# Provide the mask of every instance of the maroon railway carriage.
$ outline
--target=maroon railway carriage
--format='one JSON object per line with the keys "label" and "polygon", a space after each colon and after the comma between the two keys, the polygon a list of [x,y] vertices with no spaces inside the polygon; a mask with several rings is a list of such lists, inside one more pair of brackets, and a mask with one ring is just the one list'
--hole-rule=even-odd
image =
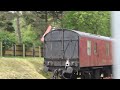
{"label": "maroon railway carriage", "polygon": [[78,78],[78,77],[86,79],[98,79],[102,77],[107,77],[111,76],[112,72],[112,39],[108,37],[94,35],[89,33],[86,33],[74,30],[60,29],[55,29],[57,30],[52,30],[52,31],[45,35],[44,48],[44,67],[49,71],[53,71],[54,73],[54,77],[58,76],[62,78]]}

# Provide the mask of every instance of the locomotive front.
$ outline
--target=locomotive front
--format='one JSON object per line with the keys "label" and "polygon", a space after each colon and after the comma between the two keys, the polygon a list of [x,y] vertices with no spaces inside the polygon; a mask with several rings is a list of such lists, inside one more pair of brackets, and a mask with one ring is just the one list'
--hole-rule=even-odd
{"label": "locomotive front", "polygon": [[62,78],[67,78],[74,77],[75,79],[76,75],[76,74],[79,68],[79,38],[78,34],[77,34],[74,32],[70,30],[62,29],[55,29],[57,30],[52,30],[52,31],[45,35],[44,40],[44,68],[49,71],[51,71],[55,73],[61,77]]}

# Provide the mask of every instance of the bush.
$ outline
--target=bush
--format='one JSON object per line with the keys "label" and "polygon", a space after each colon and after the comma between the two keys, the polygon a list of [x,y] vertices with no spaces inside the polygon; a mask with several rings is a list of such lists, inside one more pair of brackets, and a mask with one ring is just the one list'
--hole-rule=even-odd
{"label": "bush", "polygon": [[5,54],[5,50],[9,48],[14,44],[15,44],[16,40],[15,38],[15,34],[5,31],[2,32],[1,30],[0,35],[0,40],[3,44],[3,56]]}

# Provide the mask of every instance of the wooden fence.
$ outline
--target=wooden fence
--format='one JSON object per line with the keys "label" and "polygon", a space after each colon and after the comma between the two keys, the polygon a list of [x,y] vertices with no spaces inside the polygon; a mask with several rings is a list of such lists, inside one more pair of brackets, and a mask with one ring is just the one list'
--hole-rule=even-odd
{"label": "wooden fence", "polygon": [[43,50],[40,46],[36,47],[35,46],[27,48],[25,45],[26,44],[18,45],[12,45],[12,47],[6,50],[5,49],[5,53],[3,53],[3,46],[1,41],[0,44],[0,55],[3,56],[17,56],[30,57],[42,57],[43,55]]}

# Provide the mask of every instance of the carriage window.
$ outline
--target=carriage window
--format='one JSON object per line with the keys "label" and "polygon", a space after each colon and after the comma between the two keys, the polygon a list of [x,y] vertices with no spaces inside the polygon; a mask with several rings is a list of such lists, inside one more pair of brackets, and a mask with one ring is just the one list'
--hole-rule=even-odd
{"label": "carriage window", "polygon": [[109,43],[106,43],[106,54],[108,57],[110,53],[109,49],[110,49]]}
{"label": "carriage window", "polygon": [[91,41],[88,40],[87,43],[87,53],[90,57],[91,53]]}
{"label": "carriage window", "polygon": [[95,43],[94,46],[94,54],[97,54],[97,43]]}

